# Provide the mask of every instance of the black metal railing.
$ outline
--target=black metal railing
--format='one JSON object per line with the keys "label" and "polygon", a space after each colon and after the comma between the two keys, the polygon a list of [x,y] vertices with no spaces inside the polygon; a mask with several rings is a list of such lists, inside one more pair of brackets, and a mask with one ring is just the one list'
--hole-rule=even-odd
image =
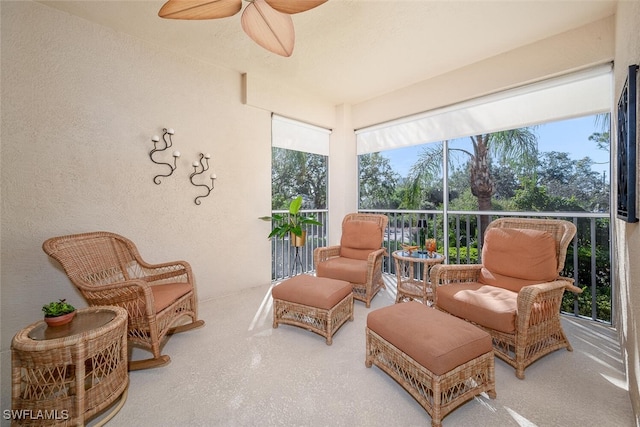
{"label": "black metal railing", "polygon": [[[313,257],[314,248],[326,246],[328,241],[327,224],[327,210],[304,210],[300,212],[306,216],[313,215],[323,226],[311,225],[307,225],[304,229],[306,232],[306,238],[305,245],[301,247],[294,247],[291,243],[290,236],[286,236],[272,239],[272,281],[279,281],[297,274],[314,270]],[[287,215],[288,210],[276,210],[271,213]]]}

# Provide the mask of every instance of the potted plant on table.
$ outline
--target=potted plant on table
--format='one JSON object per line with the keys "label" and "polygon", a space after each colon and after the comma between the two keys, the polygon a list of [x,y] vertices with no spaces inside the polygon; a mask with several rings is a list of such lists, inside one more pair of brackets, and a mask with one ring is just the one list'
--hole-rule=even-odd
{"label": "potted plant on table", "polygon": [[317,221],[313,215],[306,216],[300,213],[302,205],[302,196],[298,196],[290,202],[288,214],[274,214],[271,216],[260,217],[260,219],[267,221],[273,221],[275,226],[268,236],[269,239],[273,237],[283,237],[290,233],[292,245],[297,247],[304,246],[306,239],[306,231],[301,228],[305,225],[317,225],[322,226],[321,222]]}
{"label": "potted plant on table", "polygon": [[67,303],[65,299],[60,299],[59,301],[50,303],[43,306],[42,310],[44,313],[44,319],[48,326],[60,326],[71,322],[76,313],[75,307],[71,304]]}

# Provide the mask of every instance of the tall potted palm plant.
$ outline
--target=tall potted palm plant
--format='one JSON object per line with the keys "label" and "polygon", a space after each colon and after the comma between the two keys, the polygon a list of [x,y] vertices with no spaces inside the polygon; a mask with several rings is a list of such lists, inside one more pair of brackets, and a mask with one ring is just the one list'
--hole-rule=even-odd
{"label": "tall potted palm plant", "polygon": [[288,214],[274,214],[271,216],[264,216],[259,218],[266,221],[273,221],[275,226],[267,238],[278,237],[283,237],[289,234],[293,246],[299,247],[304,246],[306,239],[306,231],[302,227],[306,225],[322,225],[322,223],[316,220],[313,215],[305,216],[300,212],[302,205],[302,196],[298,196],[290,202]]}

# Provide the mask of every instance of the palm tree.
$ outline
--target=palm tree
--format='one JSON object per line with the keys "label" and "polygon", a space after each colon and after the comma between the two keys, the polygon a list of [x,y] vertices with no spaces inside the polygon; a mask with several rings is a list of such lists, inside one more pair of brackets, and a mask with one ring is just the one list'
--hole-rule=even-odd
{"label": "palm tree", "polygon": [[[467,157],[470,179],[469,185],[472,193],[477,199],[479,211],[488,211],[492,209],[492,198],[495,191],[495,185],[491,173],[491,163],[493,158],[521,173],[535,174],[535,166],[537,159],[537,137],[534,132],[535,127],[530,127],[485,134],[470,136],[472,146],[470,150],[459,148],[449,148],[449,152],[457,152]],[[419,202],[422,188],[425,183],[440,175],[442,170],[442,143],[426,147],[420,154],[418,160],[412,167],[408,177],[410,184],[407,193],[406,204],[416,206]],[[480,218],[479,235],[481,240],[490,220],[489,216],[483,214]]]}
{"label": "palm tree", "polygon": [[600,127],[601,132],[594,132],[590,137],[589,135],[589,140],[596,143],[597,147],[602,150],[609,151],[610,147],[610,132],[611,128],[610,113],[603,113],[595,115],[595,125]]}

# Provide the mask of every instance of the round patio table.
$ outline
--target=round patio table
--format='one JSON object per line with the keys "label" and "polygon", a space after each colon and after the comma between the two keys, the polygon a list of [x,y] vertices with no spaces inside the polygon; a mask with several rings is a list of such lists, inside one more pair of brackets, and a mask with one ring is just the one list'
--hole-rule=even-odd
{"label": "round patio table", "polygon": [[433,252],[430,254],[426,252],[397,250],[392,253],[395,262],[397,281],[397,290],[396,303],[406,301],[416,300],[428,305],[433,305],[433,292],[429,278],[429,273],[432,266],[444,262],[445,257],[439,253]]}

